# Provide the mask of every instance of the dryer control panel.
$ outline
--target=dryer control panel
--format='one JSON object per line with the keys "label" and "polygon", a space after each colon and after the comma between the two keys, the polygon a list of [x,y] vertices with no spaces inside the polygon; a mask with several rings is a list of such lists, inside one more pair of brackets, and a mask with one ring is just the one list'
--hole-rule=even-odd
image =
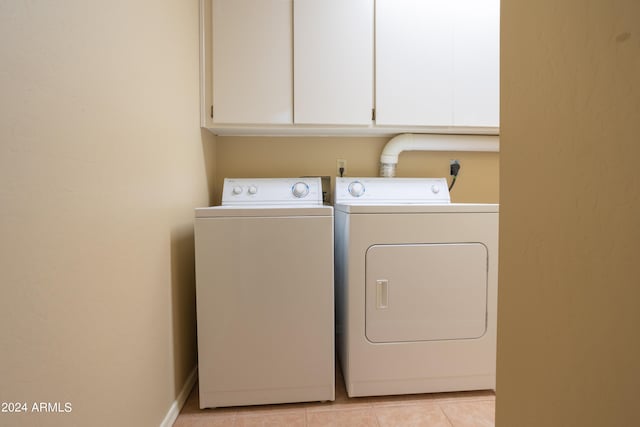
{"label": "dryer control panel", "polygon": [[392,204],[435,204],[450,203],[450,196],[446,179],[441,178],[340,178],[336,179],[335,204],[365,204],[369,205]]}
{"label": "dryer control panel", "polygon": [[225,178],[223,189],[222,206],[240,206],[255,205],[259,206],[270,205],[323,205],[321,178],[308,178]]}

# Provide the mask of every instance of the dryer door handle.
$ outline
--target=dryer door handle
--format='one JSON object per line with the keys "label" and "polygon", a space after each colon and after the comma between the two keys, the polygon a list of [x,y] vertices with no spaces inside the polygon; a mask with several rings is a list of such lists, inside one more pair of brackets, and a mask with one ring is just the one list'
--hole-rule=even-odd
{"label": "dryer door handle", "polygon": [[384,279],[376,280],[376,309],[388,309],[389,305],[388,290],[388,280]]}

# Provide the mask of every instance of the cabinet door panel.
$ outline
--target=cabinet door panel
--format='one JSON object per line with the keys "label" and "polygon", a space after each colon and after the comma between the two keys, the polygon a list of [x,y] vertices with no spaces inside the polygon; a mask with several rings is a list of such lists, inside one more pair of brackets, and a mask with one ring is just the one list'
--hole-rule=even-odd
{"label": "cabinet door panel", "polygon": [[292,124],[292,54],[291,50],[292,36],[291,24],[292,14],[292,0],[213,0],[212,6],[213,32],[213,102],[215,123],[270,124]]}
{"label": "cabinet door panel", "polygon": [[454,61],[454,125],[461,126],[499,126],[499,24],[500,4],[499,0],[455,0]]}
{"label": "cabinet door panel", "polygon": [[371,111],[373,104],[373,0],[294,0],[294,122],[304,124],[348,124],[367,125],[371,123]]}
{"label": "cabinet door panel", "polygon": [[451,0],[376,0],[376,125],[452,125],[453,83],[453,39],[452,4]]}

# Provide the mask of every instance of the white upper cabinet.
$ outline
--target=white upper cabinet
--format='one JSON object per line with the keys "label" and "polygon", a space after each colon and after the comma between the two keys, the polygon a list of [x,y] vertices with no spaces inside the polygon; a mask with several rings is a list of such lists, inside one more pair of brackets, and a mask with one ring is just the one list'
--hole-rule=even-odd
{"label": "white upper cabinet", "polygon": [[500,0],[456,0],[454,14],[454,98],[453,103],[454,107],[453,126],[499,126],[499,56]]}
{"label": "white upper cabinet", "polygon": [[499,0],[376,0],[376,124],[396,126],[498,127],[499,110]]}
{"label": "white upper cabinet", "polygon": [[448,125],[452,123],[453,87],[453,30],[451,11],[453,2],[449,0],[376,0],[376,100],[377,124],[388,125]]}
{"label": "white upper cabinet", "polygon": [[213,0],[212,4],[213,104],[213,122],[223,124],[291,124],[293,115],[292,72],[292,30],[291,26],[292,14],[292,0]]}
{"label": "white upper cabinet", "polygon": [[373,0],[294,0],[294,123],[304,124],[370,125],[372,121],[373,95],[373,37],[374,13]]}
{"label": "white upper cabinet", "polygon": [[319,135],[356,135],[379,134],[391,135],[404,132],[437,133],[496,134],[499,128],[499,0],[201,0],[202,31],[201,48],[202,124],[220,134],[278,135],[283,134]]}

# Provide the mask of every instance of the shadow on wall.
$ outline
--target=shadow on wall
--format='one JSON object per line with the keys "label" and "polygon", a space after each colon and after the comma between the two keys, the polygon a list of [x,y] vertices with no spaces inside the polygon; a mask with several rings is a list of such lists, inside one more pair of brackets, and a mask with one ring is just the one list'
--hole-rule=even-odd
{"label": "shadow on wall", "polygon": [[175,391],[177,397],[180,392],[186,380],[192,372],[197,363],[196,314],[195,283],[195,264],[194,233],[193,226],[189,224],[173,230],[171,234],[171,278],[172,320],[174,365]]}
{"label": "shadow on wall", "polygon": [[216,137],[206,129],[201,129],[201,136],[204,164],[207,179],[207,183],[209,198],[209,205],[212,205],[214,200],[217,198],[216,183],[215,181],[216,177],[216,152],[217,146]]}
{"label": "shadow on wall", "polygon": [[[192,211],[190,220],[173,227],[170,233],[171,283],[172,335],[174,380],[175,393],[178,397],[197,364],[197,336],[195,271],[194,212]],[[215,174],[216,137],[207,130],[201,129],[201,141],[204,166],[203,170],[207,185],[209,204],[216,197]]]}

